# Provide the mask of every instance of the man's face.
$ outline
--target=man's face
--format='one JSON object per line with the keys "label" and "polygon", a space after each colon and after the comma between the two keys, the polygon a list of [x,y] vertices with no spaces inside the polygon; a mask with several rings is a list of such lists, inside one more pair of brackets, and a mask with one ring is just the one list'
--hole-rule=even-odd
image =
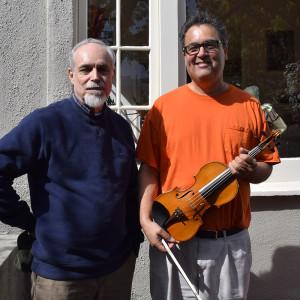
{"label": "man's face", "polygon": [[114,67],[111,58],[104,47],[95,43],[90,43],[82,46],[77,49],[74,56],[74,70],[69,69],[68,71],[71,82],[74,87],[74,92],[77,98],[83,103],[90,107],[94,108],[95,113],[99,112],[103,107],[105,101],[111,92],[114,74]]}
{"label": "man's face", "polygon": [[[203,47],[201,47],[198,53],[191,55],[184,53],[186,67],[188,73],[191,78],[193,83],[200,85],[204,82],[216,82],[223,81],[223,72],[225,61],[227,58],[227,47],[223,48],[221,42],[216,49],[212,51],[205,51]],[[193,26],[186,32],[185,42],[185,46],[189,45],[192,43],[196,43],[200,44],[206,41],[213,40],[221,40],[216,30],[212,26],[207,25]]]}

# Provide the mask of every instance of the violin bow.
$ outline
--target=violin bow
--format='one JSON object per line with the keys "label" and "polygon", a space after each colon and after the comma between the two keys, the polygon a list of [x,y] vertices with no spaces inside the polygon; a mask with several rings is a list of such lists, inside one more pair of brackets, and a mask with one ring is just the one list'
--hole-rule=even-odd
{"label": "violin bow", "polygon": [[191,283],[189,279],[182,268],[174,255],[164,239],[162,239],[162,243],[165,248],[180,272],[184,278],[194,294],[198,300],[202,300],[201,299],[192,283]]}

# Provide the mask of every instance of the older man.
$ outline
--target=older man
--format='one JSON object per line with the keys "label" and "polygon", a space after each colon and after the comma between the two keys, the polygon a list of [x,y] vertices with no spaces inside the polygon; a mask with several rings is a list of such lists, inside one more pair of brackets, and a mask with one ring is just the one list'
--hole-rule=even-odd
{"label": "older man", "polygon": [[[22,120],[18,126],[0,140],[0,220],[5,223],[26,230],[36,237],[32,247],[32,298],[37,299],[130,299],[132,279],[140,242],[143,237],[139,227],[136,178],[137,172],[132,132],[129,124],[120,116],[111,110],[105,103],[112,89],[115,57],[114,52],[101,41],[89,38],[75,46],[70,55],[69,77],[74,87],[74,93],[71,97],[34,111]],[[32,213],[25,201],[20,201],[12,186],[14,178],[28,173]]]}

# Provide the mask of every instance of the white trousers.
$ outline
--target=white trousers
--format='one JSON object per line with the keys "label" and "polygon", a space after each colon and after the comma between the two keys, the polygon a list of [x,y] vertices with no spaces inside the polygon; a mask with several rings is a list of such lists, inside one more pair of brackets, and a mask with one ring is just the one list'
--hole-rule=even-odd
{"label": "white trousers", "polygon": [[[246,300],[250,278],[250,270],[252,262],[251,245],[248,230],[246,229],[236,234],[223,238],[215,239],[207,239],[193,238],[190,240],[179,244],[172,248],[173,253],[183,269],[203,300]],[[150,289],[153,300],[177,300],[196,299],[196,297],[170,257],[156,249],[151,247],[150,250]]]}

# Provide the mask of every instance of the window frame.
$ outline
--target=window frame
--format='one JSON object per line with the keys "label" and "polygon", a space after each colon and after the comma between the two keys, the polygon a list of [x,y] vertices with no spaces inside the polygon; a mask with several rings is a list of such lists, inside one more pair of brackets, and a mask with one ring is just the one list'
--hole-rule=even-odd
{"label": "window frame", "polygon": [[[279,196],[277,195],[285,196],[300,195],[300,172],[297,171],[300,170],[300,157],[296,157],[294,158],[281,158],[281,163],[273,166],[273,171],[270,177],[266,181],[259,184],[250,184],[251,190],[251,196]],[[179,12],[178,19],[185,21],[186,15],[186,1],[184,0],[181,4],[185,7],[177,12]],[[179,67],[179,73],[185,74],[186,70],[184,65]],[[230,54],[230,46],[229,48],[229,56]]]}
{"label": "window frame", "polygon": [[[159,77],[156,76],[159,66],[157,59],[159,51],[156,41],[159,30],[158,29],[158,0],[153,0],[149,1],[149,46],[121,46],[121,37],[120,30],[121,16],[119,12],[121,11],[121,0],[116,0],[116,45],[110,47],[116,52],[116,63],[115,67],[116,73],[116,84],[113,88],[111,93],[115,95],[116,104],[109,107],[119,113],[124,110],[149,110],[152,106],[155,100],[159,95]],[[121,93],[121,52],[126,50],[149,51],[149,105],[121,105],[121,102],[126,104],[126,100]],[[77,42],[81,41],[87,37],[88,19],[88,0],[78,0],[77,4],[78,10]]]}
{"label": "window frame", "polygon": [[[120,50],[150,50],[149,63],[149,105],[141,106],[119,106],[121,94],[117,95],[117,105],[112,107],[119,113],[123,110],[147,110],[151,108],[154,102],[159,96],[168,92],[186,83],[186,73],[184,61],[178,38],[179,31],[186,18],[186,1],[175,0],[170,7],[168,1],[162,0],[149,0],[149,47],[125,47],[119,46],[115,49],[117,53],[116,76],[121,76],[118,64],[118,60],[120,64]],[[300,157],[294,158],[282,158],[280,164],[274,166],[272,174],[267,181],[259,184],[251,184],[251,196],[299,195],[300,195],[300,172],[296,171],[300,169]],[[87,37],[87,0],[78,0],[78,15],[77,40],[79,41]],[[117,18],[120,19],[118,12],[120,8],[120,0],[117,0]],[[120,78],[117,77],[117,84],[120,84]]]}

